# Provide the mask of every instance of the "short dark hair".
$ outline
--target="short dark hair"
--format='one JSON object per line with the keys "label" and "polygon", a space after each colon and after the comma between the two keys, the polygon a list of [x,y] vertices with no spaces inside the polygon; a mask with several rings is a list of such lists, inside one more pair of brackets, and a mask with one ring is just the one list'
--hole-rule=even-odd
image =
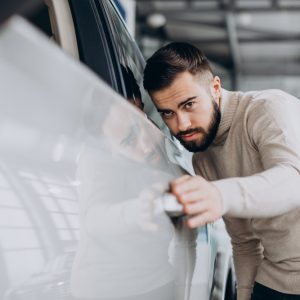
{"label": "short dark hair", "polygon": [[173,42],[156,51],[147,61],[144,73],[144,77],[143,84],[145,89],[150,93],[166,88],[172,84],[177,75],[187,71],[194,75],[199,74],[201,79],[202,74],[207,80],[207,73],[210,79],[213,77],[213,74],[207,58],[201,50],[190,44],[181,42]]}

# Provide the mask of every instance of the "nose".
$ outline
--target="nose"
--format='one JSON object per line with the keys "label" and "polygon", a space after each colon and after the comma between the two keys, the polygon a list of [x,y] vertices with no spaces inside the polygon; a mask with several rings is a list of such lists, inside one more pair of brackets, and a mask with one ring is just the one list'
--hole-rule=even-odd
{"label": "nose", "polygon": [[188,115],[183,113],[182,114],[178,114],[177,116],[178,128],[179,131],[185,131],[191,127],[191,121]]}

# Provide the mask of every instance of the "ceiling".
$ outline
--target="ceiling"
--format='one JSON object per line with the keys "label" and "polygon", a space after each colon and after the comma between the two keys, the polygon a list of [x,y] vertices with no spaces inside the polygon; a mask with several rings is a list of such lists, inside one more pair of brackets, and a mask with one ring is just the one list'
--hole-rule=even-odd
{"label": "ceiling", "polygon": [[137,26],[140,37],[157,40],[162,44],[168,41],[186,41],[194,44],[203,50],[209,59],[231,74],[233,81],[241,74],[247,75],[284,76],[300,76],[300,0],[201,0],[155,1],[137,0]]}

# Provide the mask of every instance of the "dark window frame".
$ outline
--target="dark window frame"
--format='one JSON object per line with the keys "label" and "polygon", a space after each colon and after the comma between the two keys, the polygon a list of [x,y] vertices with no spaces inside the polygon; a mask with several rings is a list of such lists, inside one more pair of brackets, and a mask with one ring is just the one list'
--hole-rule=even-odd
{"label": "dark window frame", "polygon": [[124,88],[121,76],[121,71],[119,67],[114,44],[111,38],[111,31],[108,22],[108,18],[104,11],[102,3],[94,0],[85,1],[77,0],[69,0],[69,3],[72,14],[77,40],[80,60],[90,68],[97,74],[115,90],[124,96]]}

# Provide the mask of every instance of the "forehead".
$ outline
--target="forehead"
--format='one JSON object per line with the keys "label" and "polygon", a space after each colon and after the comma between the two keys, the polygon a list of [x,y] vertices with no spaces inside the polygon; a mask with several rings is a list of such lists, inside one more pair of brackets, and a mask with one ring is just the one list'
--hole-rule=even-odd
{"label": "forehead", "polygon": [[152,93],[151,96],[156,106],[159,107],[171,106],[176,105],[181,102],[189,98],[194,97],[205,97],[207,89],[202,82],[201,84],[199,80],[196,75],[193,75],[188,72],[184,72],[186,73],[179,74],[175,79],[170,86],[166,88]]}

